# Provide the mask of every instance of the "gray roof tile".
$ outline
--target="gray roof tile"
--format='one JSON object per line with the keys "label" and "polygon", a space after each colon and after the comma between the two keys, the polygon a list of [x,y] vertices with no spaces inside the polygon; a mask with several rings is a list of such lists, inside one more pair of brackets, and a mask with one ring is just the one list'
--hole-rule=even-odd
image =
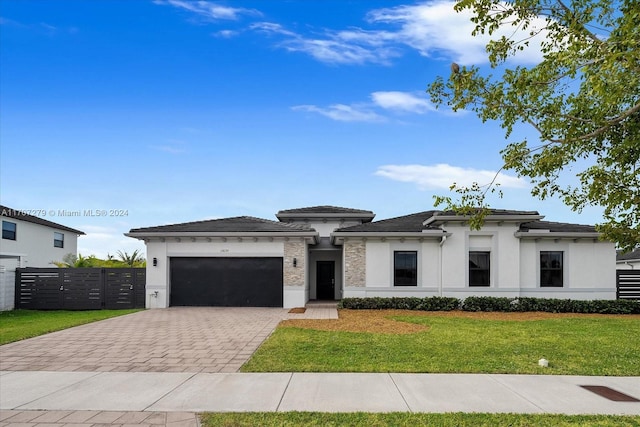
{"label": "gray roof tile", "polygon": [[373,222],[349,227],[341,228],[335,231],[342,232],[420,232],[425,229],[440,229],[436,227],[423,226],[423,222],[434,215],[434,213],[439,211],[431,210],[412,214]]}
{"label": "gray roof tile", "polygon": [[[517,210],[495,209],[489,209],[489,215],[497,216],[504,215],[535,215],[539,215],[539,212],[535,211],[523,211]],[[452,216],[456,215],[456,211],[449,210],[447,211],[436,211],[438,215],[448,216]]]}
{"label": "gray roof tile", "polygon": [[616,260],[618,261],[639,260],[640,260],[640,247],[630,252],[617,254]]}
{"label": "gray roof tile", "polygon": [[[436,215],[455,215],[454,211],[445,211],[432,210],[383,220],[360,225],[338,229],[339,232],[419,232],[426,229],[440,229],[440,227],[429,225],[423,226],[424,221]],[[520,231],[537,230],[549,230],[552,232],[595,232],[595,226],[543,221],[532,221],[520,225]],[[493,209],[490,214],[495,216],[504,215],[539,215],[537,211],[494,210]]]}
{"label": "gray roof tile", "polygon": [[289,224],[258,218],[246,216],[208,220],[142,228],[131,229],[129,233],[148,232],[231,232],[293,232],[316,231],[309,226],[302,224]]}
{"label": "gray roof tile", "polygon": [[544,221],[532,221],[534,222],[523,223],[520,227],[520,231],[539,230],[548,230],[551,232],[588,232],[592,233],[597,231],[594,226],[590,225],[584,225],[567,223]]}

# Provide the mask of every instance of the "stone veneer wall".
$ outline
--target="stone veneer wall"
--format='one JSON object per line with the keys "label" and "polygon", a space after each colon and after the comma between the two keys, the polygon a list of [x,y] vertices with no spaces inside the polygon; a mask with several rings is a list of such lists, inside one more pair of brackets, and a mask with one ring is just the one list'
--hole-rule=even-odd
{"label": "stone veneer wall", "polygon": [[[305,286],[306,256],[306,247],[304,241],[300,242],[293,242],[289,241],[284,243],[284,286]],[[293,258],[297,258],[297,266],[293,267]]]}
{"label": "stone veneer wall", "polygon": [[349,241],[344,243],[345,276],[344,285],[346,287],[366,287],[366,243],[362,241],[353,242]]}

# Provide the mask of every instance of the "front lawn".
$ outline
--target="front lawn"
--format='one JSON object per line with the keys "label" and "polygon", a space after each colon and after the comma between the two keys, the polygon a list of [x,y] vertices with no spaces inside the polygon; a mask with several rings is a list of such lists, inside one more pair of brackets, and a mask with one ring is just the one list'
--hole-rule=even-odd
{"label": "front lawn", "polygon": [[[640,315],[591,315],[536,313],[433,313],[393,310],[340,310],[340,320],[295,320],[283,322],[242,368],[242,372],[395,372],[545,374],[640,376],[638,357],[640,353]],[[549,368],[537,366],[540,358],[549,359]]]}
{"label": "front lawn", "polygon": [[135,312],[140,310],[133,309],[131,310],[102,310],[80,311],[51,311],[17,310],[0,312],[0,345],[33,337],[79,325]]}
{"label": "front lawn", "polygon": [[270,412],[268,413],[204,413],[201,418],[203,427],[225,427],[314,426],[318,427],[341,426],[361,426],[366,427],[399,426],[413,427],[418,426],[463,427],[498,427],[502,426],[519,427],[614,427],[636,427],[640,425],[640,416],[569,415],[527,414],[506,414],[458,413],[437,414],[429,413],[331,413],[309,412]]}

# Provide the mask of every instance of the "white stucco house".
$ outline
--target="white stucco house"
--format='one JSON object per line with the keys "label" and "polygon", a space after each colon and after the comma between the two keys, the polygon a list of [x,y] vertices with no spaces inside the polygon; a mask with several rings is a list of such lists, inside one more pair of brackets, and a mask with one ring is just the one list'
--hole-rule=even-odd
{"label": "white stucco house", "polygon": [[52,261],[61,261],[66,254],[77,254],[77,240],[84,232],[35,216],[19,210],[0,205],[0,216],[2,223],[2,238],[0,242],[0,310],[11,310],[14,306],[15,284],[15,269],[22,267],[53,267]]}
{"label": "white stucco house", "polygon": [[626,253],[621,253],[617,255],[616,260],[616,268],[620,270],[640,270],[640,248],[636,248],[636,249],[630,252]]}
{"label": "white stucco house", "polygon": [[481,231],[469,230],[468,218],[453,213],[433,210],[377,221],[372,211],[329,206],[317,206],[279,211],[274,221],[246,216],[133,229],[125,235],[145,241],[147,250],[147,308],[161,308],[172,306],[272,306],[289,308],[303,306],[310,300],[337,300],[345,297],[438,296],[466,297],[470,295],[540,297],[582,299],[616,299],[614,243],[600,240],[600,236],[593,226],[543,221],[543,215],[530,211],[492,210]]}

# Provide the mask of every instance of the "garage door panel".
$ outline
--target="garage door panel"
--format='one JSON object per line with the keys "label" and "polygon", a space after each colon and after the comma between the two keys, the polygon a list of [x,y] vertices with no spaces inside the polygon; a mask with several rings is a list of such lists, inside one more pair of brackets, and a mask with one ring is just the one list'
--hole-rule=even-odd
{"label": "garage door panel", "polygon": [[266,307],[282,307],[283,295],[282,258],[247,257],[239,258],[205,258],[179,257],[170,260],[171,276],[171,306],[243,306]]}

